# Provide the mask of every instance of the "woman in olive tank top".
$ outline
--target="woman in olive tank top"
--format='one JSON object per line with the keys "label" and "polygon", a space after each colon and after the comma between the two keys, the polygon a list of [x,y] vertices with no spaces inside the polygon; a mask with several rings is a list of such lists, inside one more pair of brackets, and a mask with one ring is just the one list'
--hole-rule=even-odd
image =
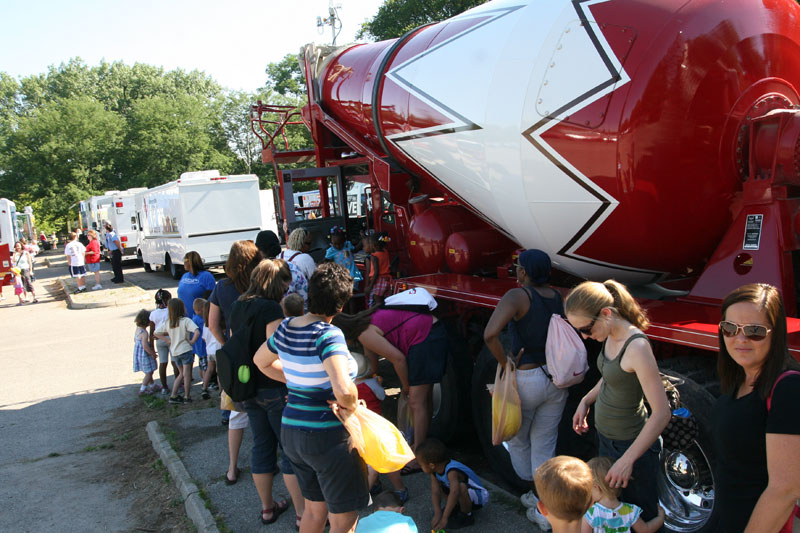
{"label": "woman in olive tank top", "polygon": [[[656,477],[661,446],[660,435],[670,420],[671,414],[654,355],[644,331],[650,325],[645,314],[624,286],[611,279],[603,283],[585,282],[572,289],[565,301],[566,317],[581,335],[604,343],[598,358],[598,368],[602,376],[598,383],[583,397],[573,417],[573,428],[579,435],[588,431],[587,419],[591,404],[595,406],[595,423],[599,440],[599,455],[611,457],[615,461],[606,478],[610,486],[623,488],[620,500],[642,507],[644,520],[649,520],[658,515],[658,501]],[[645,398],[653,412],[648,416],[644,403]]]}

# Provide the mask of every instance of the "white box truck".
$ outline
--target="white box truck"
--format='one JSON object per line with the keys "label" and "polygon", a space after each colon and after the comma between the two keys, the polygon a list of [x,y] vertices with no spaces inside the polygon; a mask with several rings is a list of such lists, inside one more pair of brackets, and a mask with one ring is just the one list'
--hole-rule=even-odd
{"label": "white box truck", "polygon": [[[138,223],[136,218],[135,201],[135,195],[147,191],[147,188],[132,188],[125,191],[113,192],[110,196],[110,200],[102,213],[101,222],[102,235],[100,239],[104,246],[106,232],[103,226],[105,222],[109,222],[117,233],[122,247],[122,261],[138,260]],[[105,260],[110,261],[110,252],[104,247],[103,252]]]}
{"label": "white box truck", "polygon": [[139,229],[139,255],[147,272],[156,267],[162,267],[170,273],[174,279],[179,279],[183,271],[183,256],[190,251],[198,252],[206,266],[225,264],[232,243],[237,240],[254,240],[261,227],[261,212],[258,176],[254,175],[241,175],[221,176],[218,171],[185,172],[178,180],[141,192],[135,196],[136,214]]}

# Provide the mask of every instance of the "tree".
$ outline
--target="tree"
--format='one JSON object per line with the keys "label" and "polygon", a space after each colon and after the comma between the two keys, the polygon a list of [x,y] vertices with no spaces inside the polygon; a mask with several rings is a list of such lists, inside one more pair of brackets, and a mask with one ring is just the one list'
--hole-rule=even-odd
{"label": "tree", "polygon": [[294,98],[299,101],[306,94],[306,80],[303,71],[300,66],[298,56],[294,54],[287,54],[282,60],[276,63],[271,63],[266,67],[266,71],[268,78],[267,88],[272,90],[281,95]]}
{"label": "tree", "polygon": [[363,23],[356,38],[367,38],[378,41],[399,37],[408,31],[425,24],[436,22],[452,17],[476,6],[483,4],[485,0],[386,0],[372,20]]}

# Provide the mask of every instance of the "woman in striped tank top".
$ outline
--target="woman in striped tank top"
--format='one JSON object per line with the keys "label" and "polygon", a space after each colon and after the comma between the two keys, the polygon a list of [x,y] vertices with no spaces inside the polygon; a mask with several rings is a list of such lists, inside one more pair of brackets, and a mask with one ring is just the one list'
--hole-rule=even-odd
{"label": "woman in striped tank top", "polygon": [[368,504],[367,470],[365,463],[355,450],[351,450],[348,443],[349,435],[331,409],[331,404],[336,403],[345,416],[357,406],[358,394],[354,381],[358,366],[349,352],[342,331],[329,323],[352,296],[353,279],[345,268],[335,263],[326,263],[319,266],[309,281],[309,312],[300,317],[285,319],[256,355],[254,359],[259,368],[271,378],[282,374],[288,389],[288,402],[283,411],[281,441],[297,477],[305,502],[305,510],[301,523],[301,531],[320,532],[324,530],[326,518],[330,518],[331,532],[350,532],[355,526],[358,510]]}

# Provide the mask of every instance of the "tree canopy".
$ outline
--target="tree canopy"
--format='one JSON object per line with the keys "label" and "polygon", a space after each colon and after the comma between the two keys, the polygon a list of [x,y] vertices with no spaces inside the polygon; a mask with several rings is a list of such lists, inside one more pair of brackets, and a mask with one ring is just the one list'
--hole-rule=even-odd
{"label": "tree canopy", "polygon": [[385,0],[373,19],[363,23],[357,38],[367,38],[378,41],[400,37],[406,32],[422,25],[447,19],[478,5],[484,4],[486,0]]}

